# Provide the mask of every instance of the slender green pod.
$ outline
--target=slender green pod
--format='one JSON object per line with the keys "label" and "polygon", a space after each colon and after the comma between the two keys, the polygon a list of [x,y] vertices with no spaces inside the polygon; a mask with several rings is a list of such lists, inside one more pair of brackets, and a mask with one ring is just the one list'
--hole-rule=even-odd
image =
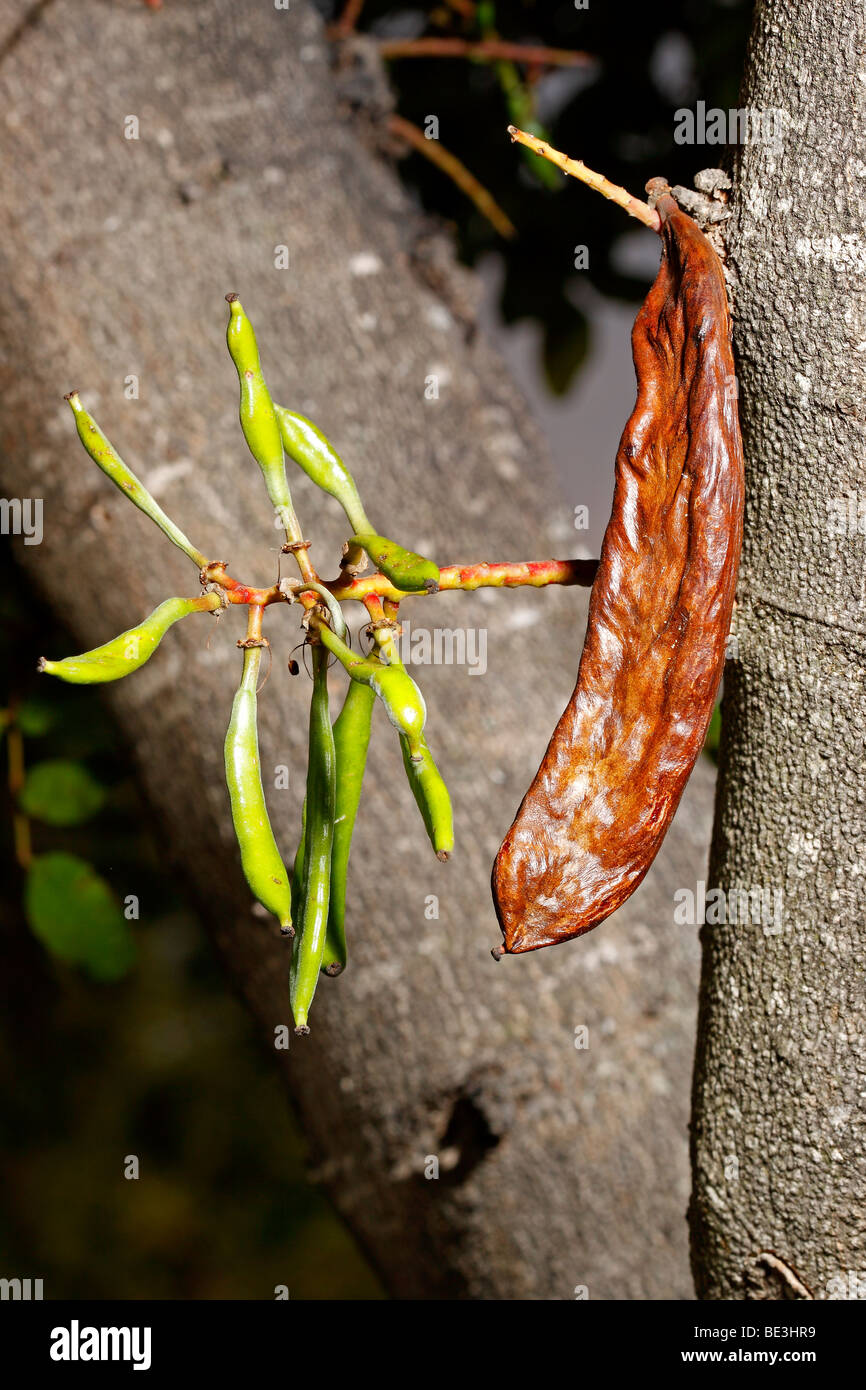
{"label": "slender green pod", "polygon": [[242,867],[249,886],[258,901],[277,917],[283,935],[292,935],[291,891],[288,875],[275,841],[268,814],[262,785],[257,726],[257,689],[262,647],[252,646],[244,649],[242,678],[235,696],[225,742],[225,768],[234,827],[240,850]]}
{"label": "slender green pod", "polygon": [[410,786],[422,816],[429,838],[438,858],[444,862],[449,858],[454,846],[453,814],[449,793],[423,736],[411,740],[405,735],[401,735],[400,740],[404,765]]}
{"label": "slender green pod", "polygon": [[322,625],[317,628],[321,640],[343,665],[353,680],[369,685],[382,702],[389,720],[399,733],[414,739],[421,734],[426,722],[426,706],[422,693],[402,665],[386,665],[375,657],[358,657],[329,629]]}
{"label": "slender green pod", "polygon": [[367,533],[372,531],[354,480],[339,455],[325,436],[314,423],[297,413],[275,404],[275,409],[285,452],[320,488],[335,498],[341,505],[354,531]]}
{"label": "slender green pod", "polygon": [[293,510],[286,472],[281,435],[274,406],[262,372],[255,333],[237,295],[229,293],[226,297],[230,311],[227,333],[227,345],[238,374],[240,389],[239,417],[246,443],[261,469],[271,503],[287,527]]}
{"label": "slender green pod", "polygon": [[345,912],[347,875],[352,836],[360,799],[370,737],[375,693],[372,686],[351,680],[340,715],[334,723],[334,736],[337,772],[334,839],[332,855],[329,911],[323,965],[324,973],[334,976],[342,972],[346,964]]}
{"label": "slender green pod", "polygon": [[93,650],[57,661],[40,658],[38,665],[39,670],[70,683],[81,684],[103,683],[119,679],[140,668],[153,654],[168,629],[180,619],[194,612],[213,611],[220,607],[220,596],[214,592],[195,598],[170,598],[158,606],[141,624],[124,632],[109,642]]}
{"label": "slender green pod", "polygon": [[313,686],[310,716],[309,749],[303,860],[300,887],[300,916],[297,922],[298,935],[293,952],[290,973],[290,997],[296,1033],[309,1032],[308,1018],[324,953],[328,919],[336,792],[336,760],[327,689],[327,650],[319,643],[312,648]]}
{"label": "slender green pod", "polygon": [[363,549],[381,572],[401,591],[436,593],[439,587],[440,572],[435,563],[416,553],[407,550],[387,538],[378,535],[365,533],[351,536],[349,544],[359,546]]}
{"label": "slender green pod", "polygon": [[91,458],[119,489],[162,530],[165,535],[201,569],[207,565],[207,558],[194,547],[185,535],[169,518],[137,477],[122,460],[96,422],[83,406],[77,392],[73,391],[64,397],[73,411],[78,435]]}

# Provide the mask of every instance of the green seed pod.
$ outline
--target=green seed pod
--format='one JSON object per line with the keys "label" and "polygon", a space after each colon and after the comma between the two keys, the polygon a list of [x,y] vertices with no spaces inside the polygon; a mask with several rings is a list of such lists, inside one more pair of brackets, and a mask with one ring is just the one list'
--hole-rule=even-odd
{"label": "green seed pod", "polygon": [[225,296],[231,310],[227,330],[227,345],[238,374],[240,389],[239,416],[245,439],[251,452],[261,469],[272,505],[286,525],[293,510],[286,474],[281,436],[276,414],[261,368],[255,333],[237,295],[231,294]]}
{"label": "green seed pod", "polygon": [[262,785],[257,727],[257,689],[262,647],[249,647],[244,650],[242,679],[235,696],[225,742],[225,768],[235,832],[240,849],[242,867],[249,886],[256,898],[278,919],[283,935],[292,935],[291,896],[289,878],[275,841],[268,814]]}
{"label": "green seed pod", "polygon": [[220,607],[220,597],[213,592],[197,598],[171,598],[163,602],[138,626],[125,631],[107,644],[82,654],[56,661],[40,658],[38,669],[71,683],[82,684],[102,683],[122,678],[141,667],[153,654],[168,629],[180,619],[194,612],[212,611]]}
{"label": "green seed pod", "polygon": [[375,657],[359,658],[329,629],[322,625],[317,630],[322,642],[341,662],[353,680],[369,685],[382,701],[389,719],[398,732],[414,739],[420,736],[426,721],[426,707],[422,693],[402,665],[386,665]]}
{"label": "green seed pod", "polygon": [[405,735],[401,735],[400,740],[405,770],[412,791],[420,811],[432,845],[439,859],[444,861],[449,858],[454,846],[453,816],[450,796],[423,736],[411,740]]}
{"label": "green seed pod", "polygon": [[337,772],[334,840],[332,854],[329,911],[325,947],[322,965],[324,973],[334,976],[342,972],[346,964],[345,913],[347,872],[353,831],[360,799],[370,736],[375,693],[372,686],[351,680],[340,715],[334,723],[334,736]]}
{"label": "green seed pod", "polygon": [[433,593],[438,591],[440,574],[438,567],[431,561],[413,552],[406,550],[387,538],[372,534],[357,534],[350,538],[350,543],[362,547],[380,571],[402,592],[425,592]]}
{"label": "green seed pod", "polygon": [[309,1032],[308,1018],[324,953],[329,909],[331,868],[336,794],[336,761],[327,690],[327,651],[321,644],[312,648],[313,670],[313,692],[311,701],[304,848],[300,890],[301,914],[296,923],[299,935],[294,947],[290,972],[290,996],[296,1032]]}
{"label": "green seed pod", "polygon": [[382,701],[390,721],[400,734],[413,738],[420,737],[426,721],[426,704],[419,688],[402,666],[387,666],[373,661],[374,672],[370,680],[373,689]]}
{"label": "green seed pod", "polygon": [[368,532],[372,529],[365,513],[355,482],[339,455],[318,427],[300,414],[275,404],[275,409],[285,452],[318,486],[340,502],[353,529],[360,532]]}
{"label": "green seed pod", "polygon": [[124,463],[93,418],[82,406],[77,392],[71,392],[65,398],[73,411],[78,434],[88,454],[119,489],[162,530],[165,535],[201,569],[207,565],[206,557],[194,547],[182,531],[170,520],[134,473]]}

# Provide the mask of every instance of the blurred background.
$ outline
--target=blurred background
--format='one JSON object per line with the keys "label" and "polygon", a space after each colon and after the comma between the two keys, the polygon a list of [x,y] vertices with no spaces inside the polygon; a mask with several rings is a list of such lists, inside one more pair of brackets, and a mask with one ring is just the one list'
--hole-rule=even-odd
{"label": "blurred background", "polygon": [[[8,538],[2,540],[3,893],[0,899],[0,1075],[4,1179],[0,1188],[0,1271],[44,1278],[53,1298],[258,1298],[292,1272],[292,1298],[383,1297],[377,1278],[305,1171],[304,1146],[269,1058],[254,1044],[252,1022],[228,991],[199,924],[162,867],[119,732],[91,692],[37,680],[38,656],[72,649],[49,615],[21,602]],[[690,185],[696,169],[723,162],[724,150],[674,145],[674,111],[699,99],[724,108],[734,105],[751,7],[736,0],[629,9],[627,27],[616,6],[505,0],[441,0],[427,5],[323,2],[318,6],[331,29],[336,77],[361,116],[365,96],[353,79],[359,34],[365,55],[379,51],[395,99],[387,133],[402,177],[428,215],[452,229],[459,255],[482,278],[481,328],[495,340],[550,440],[563,488],[564,516],[585,505],[586,529],[563,528],[562,554],[596,554],[608,515],[616,445],[635,395],[628,336],[636,307],[656,271],[657,242],[610,204],[510,144],[503,127],[520,123],[639,195],[652,174]],[[115,1167],[94,1183],[92,1153],[108,1153],[113,1133],[159,1176],[132,1211]],[[119,894],[131,875],[148,895],[146,926]],[[24,900],[21,866],[31,851],[43,856],[43,872]],[[460,163],[433,160],[422,132],[432,112],[439,121],[437,146]]]}

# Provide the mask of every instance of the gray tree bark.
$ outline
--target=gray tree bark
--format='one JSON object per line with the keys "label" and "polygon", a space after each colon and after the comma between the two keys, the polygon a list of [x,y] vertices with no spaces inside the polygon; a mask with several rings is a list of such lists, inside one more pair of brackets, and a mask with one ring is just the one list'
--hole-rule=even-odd
{"label": "gray tree bark", "polygon": [[[225,0],[173,0],[155,15],[140,4],[97,0],[31,5],[0,0],[3,320],[2,407],[4,495],[45,498],[45,542],[17,550],[25,576],[65,620],[79,650],[110,638],[171,593],[196,593],[195,572],[109,485],[81,452],[61,393],[77,387],[119,449],[199,547],[255,583],[273,580],[277,540],[258,473],[239,434],[235,376],[224,346],[225,291],[238,290],[257,326],[267,371],[277,397],[311,415],[340,447],[381,525],[443,562],[568,554],[568,508],[558,507],[543,444],[499,358],[482,340],[468,341],[461,320],[474,283],[434,244],[441,293],[416,268],[430,261],[430,229],[339,107],[319,18],[300,0],[288,12]],[[488,948],[499,939],[488,888],[491,860],[573,685],[586,607],[573,590],[444,596],[405,607],[411,622],[486,629],[489,667],[483,679],[457,667],[423,669],[431,741],[454,795],[459,850],[445,867],[429,851],[388,725],[378,718],[350,881],[350,966],[342,978],[320,984],[310,1036],[275,1054],[309,1139],[315,1172],[397,1296],[570,1299],[580,1285],[594,1298],[691,1297],[684,1216],[687,1194],[686,1111],[697,980],[696,934],[673,924],[672,891],[701,875],[709,834],[710,767],[699,768],[661,858],[633,901],[595,936],[536,957],[493,964]],[[231,836],[221,748],[238,670],[239,613],[181,623],[148,667],[104,694],[128,735],[171,867],[188,885],[266,1044],[289,1022],[286,945],[252,913]],[[284,662],[299,633],[288,609],[273,614],[274,673],[260,700],[263,767],[290,765],[291,790],[268,794],[284,853],[294,851],[303,790],[308,682],[287,682]],[[344,535],[336,508],[298,477],[292,489],[319,567],[332,573]],[[423,1177],[426,1155],[440,1157],[439,1181]],[[139,376],[139,400],[124,399],[124,379]],[[439,376],[439,401],[424,399],[427,376]],[[439,896],[439,920],[424,918],[428,895]],[[289,247],[290,269],[274,268],[278,246]],[[588,1027],[589,1049],[575,1049],[575,1028]],[[138,117],[139,139],[125,139],[126,117]]]}
{"label": "gray tree bark", "polygon": [[740,105],[784,112],[780,143],[748,143],[739,150],[728,244],[736,307],[735,332],[746,465],[746,525],[737,618],[738,656],[726,675],[723,744],[709,882],[727,891],[762,889],[781,894],[780,913],[765,926],[707,925],[705,929],[693,1118],[692,1258],[698,1292],[704,1298],[865,1297],[863,1093],[866,799],[863,783],[863,721],[866,600],[864,581],[866,326],[864,11],[860,0],[759,0]]}

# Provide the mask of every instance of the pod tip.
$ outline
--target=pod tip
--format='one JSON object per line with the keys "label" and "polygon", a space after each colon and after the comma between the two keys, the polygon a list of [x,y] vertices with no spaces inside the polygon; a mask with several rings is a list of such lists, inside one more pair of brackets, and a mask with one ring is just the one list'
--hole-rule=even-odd
{"label": "pod tip", "polygon": [[505,953],[505,947],[501,945],[497,945],[491,949],[490,953],[493,959],[498,962],[500,961]]}
{"label": "pod tip", "polygon": [[236,292],[230,292],[225,295],[225,300],[230,306],[239,301],[239,294]]}
{"label": "pod tip", "polygon": [[310,1032],[310,1027],[306,1024],[302,1024],[295,1027],[294,1031],[296,1036],[307,1036]]}
{"label": "pod tip", "polygon": [[335,978],[343,973],[344,967],[339,961],[334,961],[324,968],[324,974],[331,978]]}
{"label": "pod tip", "polygon": [[39,657],[37,664],[37,671],[41,673],[46,671],[47,666],[47,659],[44,657]]}
{"label": "pod tip", "polygon": [[290,940],[294,938],[295,934],[295,927],[290,923],[288,924],[282,924],[280,927],[280,932],[281,936]]}
{"label": "pod tip", "polygon": [[435,854],[438,860],[443,863],[448,862],[451,856],[450,851],[440,850]]}
{"label": "pod tip", "polygon": [[424,581],[424,590],[429,594],[433,594],[439,592],[439,585],[438,581],[429,578]]}
{"label": "pod tip", "polygon": [[63,399],[74,407],[79,403],[79,393],[77,389],[74,389],[64,395]]}

